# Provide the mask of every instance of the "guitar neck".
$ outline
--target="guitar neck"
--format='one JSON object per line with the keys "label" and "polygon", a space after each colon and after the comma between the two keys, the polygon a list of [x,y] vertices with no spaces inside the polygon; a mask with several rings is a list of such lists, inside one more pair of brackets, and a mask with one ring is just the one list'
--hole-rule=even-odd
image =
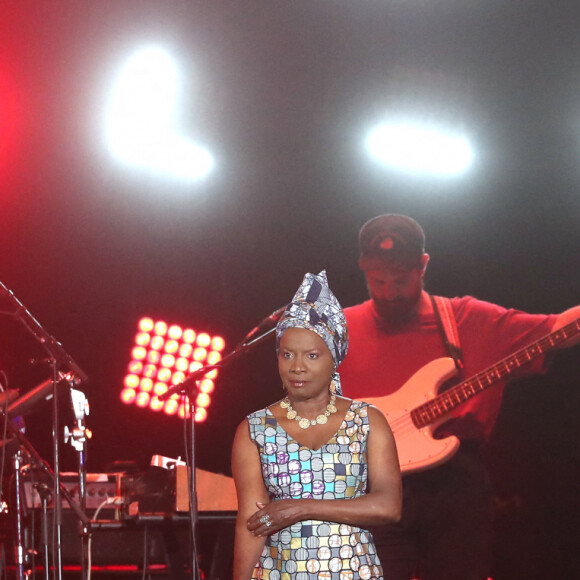
{"label": "guitar neck", "polygon": [[469,379],[458,384],[426,403],[415,408],[411,413],[412,421],[418,429],[433,423],[469,399],[485,390],[497,382],[507,377],[520,368],[547,352],[557,347],[580,332],[580,319],[576,319],[563,327],[543,337]]}

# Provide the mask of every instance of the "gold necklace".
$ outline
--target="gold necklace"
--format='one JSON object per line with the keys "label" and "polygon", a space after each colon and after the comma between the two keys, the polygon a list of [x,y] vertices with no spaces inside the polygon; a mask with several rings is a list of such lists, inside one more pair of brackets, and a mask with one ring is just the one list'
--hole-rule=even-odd
{"label": "gold necklace", "polygon": [[311,420],[306,418],[300,417],[292,407],[288,397],[284,398],[280,403],[280,405],[283,409],[287,409],[286,417],[290,420],[294,420],[298,421],[299,425],[302,429],[306,429],[317,424],[321,425],[327,423],[328,417],[332,414],[337,412],[337,407],[335,406],[336,398],[336,394],[332,393],[329,404],[328,404],[324,413],[317,416],[316,419]]}

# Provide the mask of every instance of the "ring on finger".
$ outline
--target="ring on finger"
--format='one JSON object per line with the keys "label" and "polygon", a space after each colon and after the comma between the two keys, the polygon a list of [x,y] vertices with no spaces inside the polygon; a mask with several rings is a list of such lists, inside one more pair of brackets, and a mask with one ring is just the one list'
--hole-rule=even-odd
{"label": "ring on finger", "polygon": [[259,520],[260,523],[265,523],[269,521],[270,519],[270,518],[269,514],[264,514]]}
{"label": "ring on finger", "polygon": [[265,523],[268,528],[271,527],[272,523],[268,518],[268,522],[267,520]]}

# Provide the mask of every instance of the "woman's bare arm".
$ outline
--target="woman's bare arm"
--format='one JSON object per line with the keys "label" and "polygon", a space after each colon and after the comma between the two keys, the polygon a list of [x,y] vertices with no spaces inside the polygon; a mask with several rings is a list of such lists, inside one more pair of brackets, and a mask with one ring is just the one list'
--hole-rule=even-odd
{"label": "woman's bare arm", "polygon": [[248,529],[247,522],[251,515],[256,511],[257,503],[269,503],[269,497],[263,481],[260,459],[257,448],[250,438],[248,422],[244,420],[239,426],[235,435],[232,452],[232,470],[236,488],[238,503],[238,511],[235,531],[234,554],[234,580],[249,580],[265,544],[265,537],[256,536]]}

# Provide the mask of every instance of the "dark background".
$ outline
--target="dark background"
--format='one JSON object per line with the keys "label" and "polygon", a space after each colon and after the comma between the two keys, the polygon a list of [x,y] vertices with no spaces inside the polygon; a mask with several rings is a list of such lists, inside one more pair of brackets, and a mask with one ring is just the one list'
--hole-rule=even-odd
{"label": "dark background", "polygon": [[[532,312],[558,312],[577,303],[580,286],[580,10],[576,2],[436,0],[298,0],[188,1],[106,0],[100,1],[0,1],[0,278],[91,378],[85,388],[92,409],[87,423],[94,433],[88,456],[89,471],[102,471],[113,460],[134,460],[144,469],[152,454],[183,455],[182,424],[176,419],[120,403],[119,395],[138,318],[147,315],[223,335],[231,349],[256,323],[289,300],[306,272],[327,269],[331,287],[345,307],[364,299],[364,282],[356,266],[358,229],[369,217],[386,212],[408,213],[424,225],[432,258],[427,277],[428,290],[448,296],[466,294]],[[578,348],[559,355],[547,376],[511,387],[488,453],[498,492],[498,570],[517,565],[532,577],[549,558],[566,572],[577,547],[579,448]],[[178,58],[185,80],[184,133],[206,145],[216,157],[216,167],[205,180],[187,184],[126,169],[109,156],[103,138],[104,105],[114,72],[137,48],[156,42]],[[363,148],[365,132],[392,110],[413,111],[467,130],[475,147],[475,164],[465,175],[451,178],[420,177],[394,173],[370,159]],[[227,474],[233,430],[245,415],[279,396],[272,341],[221,371],[207,421],[197,427],[197,467]],[[46,368],[30,367],[28,359],[42,354],[35,340],[14,319],[0,319],[0,364],[11,386],[26,391],[50,374]],[[44,457],[51,461],[51,406],[43,403],[27,420],[29,436]],[[75,471],[77,458],[68,445],[63,451],[63,469]]]}

